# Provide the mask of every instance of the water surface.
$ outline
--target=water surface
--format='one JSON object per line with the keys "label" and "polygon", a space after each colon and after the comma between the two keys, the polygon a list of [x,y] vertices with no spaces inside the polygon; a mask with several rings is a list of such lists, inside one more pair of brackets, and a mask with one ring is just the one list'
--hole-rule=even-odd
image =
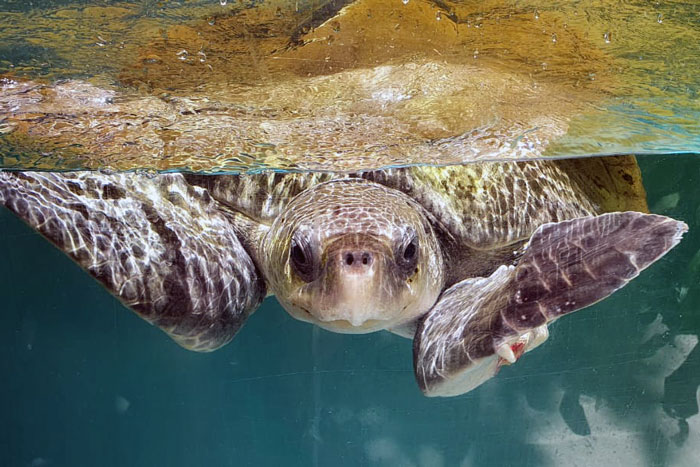
{"label": "water surface", "polygon": [[668,1],[664,2],[596,0],[544,2],[394,0],[221,2],[199,1],[83,2],[0,2],[0,75],[0,166],[11,168],[191,170],[213,172],[273,170],[351,170],[413,164],[443,164],[469,161],[630,153],[700,152],[699,61],[700,23],[698,2]]}

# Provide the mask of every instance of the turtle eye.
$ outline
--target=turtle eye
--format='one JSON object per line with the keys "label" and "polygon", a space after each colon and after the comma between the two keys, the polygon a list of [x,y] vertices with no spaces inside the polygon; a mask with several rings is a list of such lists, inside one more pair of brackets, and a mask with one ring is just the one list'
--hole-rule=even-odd
{"label": "turtle eye", "polygon": [[403,257],[405,261],[411,261],[417,257],[417,242],[415,239],[404,248]]}
{"label": "turtle eye", "polygon": [[291,242],[289,257],[290,263],[294,271],[300,278],[306,282],[310,282],[314,280],[316,275],[316,268],[314,263],[313,256],[309,242],[299,238],[294,237]]}
{"label": "turtle eye", "polygon": [[401,272],[406,276],[410,276],[414,273],[418,260],[419,247],[418,249],[418,236],[413,232],[407,242],[403,243],[402,247],[398,251],[396,256],[397,264]]}

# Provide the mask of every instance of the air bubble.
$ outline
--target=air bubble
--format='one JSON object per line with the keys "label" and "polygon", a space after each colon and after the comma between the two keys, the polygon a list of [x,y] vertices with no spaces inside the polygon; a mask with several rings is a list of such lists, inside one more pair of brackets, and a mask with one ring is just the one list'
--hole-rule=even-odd
{"label": "air bubble", "polygon": [[409,3],[409,0],[402,0],[402,3],[405,5]]}
{"label": "air bubble", "polygon": [[227,0],[219,0],[221,6],[226,6],[227,4]]}

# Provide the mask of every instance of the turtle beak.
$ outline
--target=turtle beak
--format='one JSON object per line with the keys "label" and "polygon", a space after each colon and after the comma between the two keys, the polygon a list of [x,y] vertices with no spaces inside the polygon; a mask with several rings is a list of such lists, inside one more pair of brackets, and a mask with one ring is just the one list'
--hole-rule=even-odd
{"label": "turtle beak", "polygon": [[319,306],[316,316],[320,321],[324,322],[329,329],[338,327],[345,328],[345,332],[367,332],[383,328],[382,322],[389,317],[382,305],[389,302],[385,294],[392,289],[387,283],[388,261],[392,261],[392,250],[388,246],[388,242],[366,234],[347,234],[329,243],[323,255],[323,272],[320,278],[321,285],[320,289]]}

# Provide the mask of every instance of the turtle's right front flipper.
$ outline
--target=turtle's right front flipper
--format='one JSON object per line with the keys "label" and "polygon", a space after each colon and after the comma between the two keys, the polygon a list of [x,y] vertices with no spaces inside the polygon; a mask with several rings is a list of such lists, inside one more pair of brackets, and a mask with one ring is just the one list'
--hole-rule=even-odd
{"label": "turtle's right front flipper", "polygon": [[444,293],[418,326],[414,341],[414,364],[417,381],[425,394],[433,396],[447,396],[465,393],[492,377],[504,361],[514,362],[519,354],[534,347],[546,338],[546,325],[561,316],[596,303],[620,288],[677,244],[687,227],[684,223],[662,216],[632,212],[621,212],[546,224],[536,230],[517,266],[502,266],[489,277],[469,279],[455,284]]}
{"label": "turtle's right front flipper", "polygon": [[236,236],[227,217],[203,189],[190,186],[179,173],[149,176],[130,173],[106,174],[94,172],[54,173],[23,172],[0,172],[0,203],[7,207],[71,257],[125,304],[145,319],[161,328],[181,345],[191,350],[211,351],[229,342],[248,316],[265,297],[265,286],[253,263]]}

